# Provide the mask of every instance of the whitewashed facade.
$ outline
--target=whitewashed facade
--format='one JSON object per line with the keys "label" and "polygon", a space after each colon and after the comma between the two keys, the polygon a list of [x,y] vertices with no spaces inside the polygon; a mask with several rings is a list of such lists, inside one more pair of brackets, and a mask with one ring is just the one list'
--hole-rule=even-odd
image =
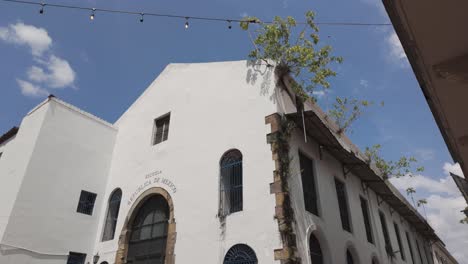
{"label": "whitewashed facade", "polygon": [[[290,79],[278,80],[272,68],[250,65],[245,61],[191,64],[170,64],[148,88],[113,125],[51,96],[25,116],[18,131],[0,141],[0,236],[0,263],[24,264],[72,263],[69,255],[79,253],[75,263],[166,263],[230,263],[225,255],[235,258],[247,247],[254,252],[254,259],[237,263],[311,263],[310,236],[316,237],[320,245],[323,264],[346,263],[347,250],[355,263],[398,263],[433,264],[430,242],[438,239],[424,219],[398,194],[381,194],[389,183],[378,180],[363,182],[363,177],[328,150],[322,139],[316,139],[308,127],[318,120],[332,131],[332,124],[310,116],[324,117],[318,108],[310,103],[305,103],[302,128],[299,121],[288,140],[289,178],[281,183],[277,175],[279,158],[271,141],[278,127],[273,121],[285,116],[293,120],[301,116],[288,89]],[[162,249],[136,249],[146,231],[146,218],[138,225],[139,217],[153,202],[152,197],[159,200],[167,212],[162,225],[156,220],[158,216],[154,214],[149,240],[164,241]],[[231,150],[238,150],[241,155],[241,181],[234,186],[241,196],[231,196],[220,174],[223,156]],[[299,151],[313,162],[315,194],[318,210],[317,216],[305,210]],[[335,179],[344,184],[351,231],[343,231]],[[96,195],[91,212],[79,213],[82,190]],[[360,202],[362,198],[368,201],[372,242],[368,241]],[[394,254],[392,259],[387,252],[379,212],[385,217]],[[355,149],[346,137],[330,132],[343,148],[337,151],[353,153]],[[283,210],[288,203],[292,209],[291,221],[281,225]],[[294,242],[285,238],[283,228],[289,224]],[[394,227],[395,223],[399,228],[404,261]],[[240,208],[232,209],[235,199]],[[412,246],[411,254],[406,233]],[[303,134],[306,129],[307,143]]]}

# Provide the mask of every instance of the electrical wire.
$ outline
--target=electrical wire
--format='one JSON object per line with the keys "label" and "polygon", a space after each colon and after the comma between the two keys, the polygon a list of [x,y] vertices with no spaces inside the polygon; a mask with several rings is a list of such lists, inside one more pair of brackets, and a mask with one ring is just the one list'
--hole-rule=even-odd
{"label": "electrical wire", "polygon": [[[73,9],[90,11],[92,12],[91,19],[95,19],[94,18],[95,13],[99,12],[131,15],[135,15],[140,17],[140,22],[143,22],[143,16],[149,16],[169,18],[182,19],[186,21],[185,26],[187,27],[189,19],[195,20],[199,20],[217,22],[223,22],[228,23],[230,28],[232,22],[238,22],[236,23],[245,22],[252,23],[254,24],[259,22],[255,20],[249,20],[237,19],[214,17],[197,16],[193,16],[170,14],[159,13],[145,12],[140,11],[140,12],[124,10],[101,8],[97,8],[81,6],[68,5],[60,4],[56,4],[41,2],[28,1],[20,0],[0,0],[0,1],[5,2],[22,4],[29,5],[35,5],[40,6],[40,13],[43,14],[44,12],[44,8],[49,7],[68,9]],[[391,26],[391,23],[372,23],[350,22],[316,22],[315,24],[319,25],[330,26]],[[268,24],[272,24],[272,21],[262,21],[262,23]],[[308,24],[305,22],[299,22],[296,24]]]}

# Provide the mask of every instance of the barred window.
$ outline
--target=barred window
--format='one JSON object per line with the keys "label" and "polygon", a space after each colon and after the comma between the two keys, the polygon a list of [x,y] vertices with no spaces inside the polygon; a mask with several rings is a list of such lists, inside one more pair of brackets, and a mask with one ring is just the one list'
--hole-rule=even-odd
{"label": "barred window", "polygon": [[401,258],[403,259],[401,260],[406,260],[406,258],[403,246],[402,245],[400,234],[399,228],[398,224],[394,222],[394,227],[398,244]]}
{"label": "barred window", "polygon": [[318,240],[314,234],[311,234],[309,240],[309,249],[311,260],[312,263],[317,264],[322,264],[324,263],[323,258],[323,256],[319,240]]}
{"label": "barred window", "polygon": [[346,195],[346,189],[345,184],[337,179],[335,179],[335,184],[338,201],[339,208],[341,221],[342,223],[342,227],[345,231],[351,232],[351,226],[349,212],[348,203]]}
{"label": "barred window", "polygon": [[379,214],[381,224],[384,238],[385,243],[385,247],[387,254],[393,253],[393,249],[391,243],[388,231],[387,225],[384,214],[380,211]]}
{"label": "barred window", "polygon": [[372,231],[372,227],[370,218],[369,211],[368,201],[365,199],[361,197],[360,196],[361,207],[363,216],[367,239],[369,243],[374,243]]}
{"label": "barred window", "polygon": [[318,216],[318,205],[317,192],[315,184],[315,179],[313,161],[300,152],[299,153],[299,160],[301,172],[301,176],[303,193],[304,198],[305,210]]}
{"label": "barred window", "polygon": [[258,262],[256,255],[253,249],[251,248],[247,245],[243,244],[238,244],[231,247],[226,254],[226,255],[224,259],[223,264],[257,264]]}
{"label": "barred window", "polygon": [[407,232],[405,232],[408,245],[410,253],[410,258],[411,256],[412,263],[415,263],[414,258],[414,254],[412,245],[409,237],[409,233]]}
{"label": "barred window", "polygon": [[102,241],[112,240],[114,237],[117,222],[119,211],[122,194],[122,192],[119,188],[115,190],[114,190],[111,195],[109,201],[106,218],[105,220],[104,233],[103,231]]}
{"label": "barred window", "polygon": [[220,166],[220,215],[225,216],[231,213],[242,211],[243,207],[243,178],[242,159],[242,155],[240,151],[236,149],[229,151],[223,155],[221,159]]}
{"label": "barred window", "polygon": [[154,122],[155,126],[153,130],[154,132],[153,139],[153,145],[155,145],[167,140],[168,138],[170,119],[170,113],[156,119],[155,120]]}
{"label": "barred window", "polygon": [[86,259],[86,254],[82,253],[73,252],[69,252],[68,261],[67,259],[67,264],[84,264]]}
{"label": "barred window", "polygon": [[89,215],[92,215],[96,198],[97,194],[85,191],[82,190],[80,196],[78,205],[77,210],[77,212]]}

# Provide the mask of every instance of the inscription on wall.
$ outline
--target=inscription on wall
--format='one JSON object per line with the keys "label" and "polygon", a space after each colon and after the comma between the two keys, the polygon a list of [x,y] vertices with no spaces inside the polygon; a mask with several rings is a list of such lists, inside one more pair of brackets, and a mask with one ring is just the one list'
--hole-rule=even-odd
{"label": "inscription on wall", "polygon": [[157,184],[164,185],[173,193],[177,193],[177,189],[174,183],[170,180],[164,177],[158,176],[163,172],[159,170],[160,171],[155,171],[145,175],[144,177],[145,181],[139,185],[129,198],[127,204],[130,205],[132,204],[142,191],[144,191],[149,186],[153,184]]}

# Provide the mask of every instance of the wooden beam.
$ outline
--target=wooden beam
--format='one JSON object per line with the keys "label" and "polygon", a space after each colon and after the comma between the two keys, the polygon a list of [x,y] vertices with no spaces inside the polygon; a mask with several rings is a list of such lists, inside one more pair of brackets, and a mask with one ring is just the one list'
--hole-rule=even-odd
{"label": "wooden beam", "polygon": [[436,74],[440,77],[447,80],[459,82],[464,82],[462,83],[468,82],[468,53],[460,56],[454,57],[436,64],[432,67]]}

